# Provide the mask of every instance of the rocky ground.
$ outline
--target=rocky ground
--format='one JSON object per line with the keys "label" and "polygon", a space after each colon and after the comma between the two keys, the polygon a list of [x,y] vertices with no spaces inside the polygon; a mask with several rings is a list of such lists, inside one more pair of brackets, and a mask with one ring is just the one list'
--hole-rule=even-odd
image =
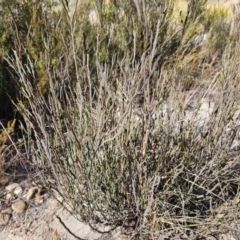
{"label": "rocky ground", "polygon": [[[129,235],[123,233],[123,229],[119,228],[115,229],[113,232],[102,234],[91,229],[88,224],[79,221],[68,211],[63,209],[63,208],[59,202],[48,194],[41,186],[29,179],[27,179],[17,183],[12,183],[0,189],[1,204],[0,207],[0,240],[46,240],[50,239],[55,240],[72,240],[77,239],[92,240],[96,239],[101,240],[124,240],[131,239]],[[235,219],[225,228],[229,230],[225,233],[212,234],[218,229],[209,231],[209,235],[203,239],[210,240],[239,240],[240,232],[240,225],[237,214],[235,211]],[[231,203],[226,203],[219,211],[219,217],[224,218],[225,211],[234,211],[230,208]],[[180,239],[186,239],[179,236],[171,237],[164,235],[159,236],[159,240]]]}
{"label": "rocky ground", "polygon": [[39,185],[38,185],[29,178],[18,183],[12,183],[0,189],[1,204],[0,207],[0,240],[45,240],[49,239],[58,240],[89,239],[89,240],[98,239],[106,240],[109,239],[127,239],[127,237],[120,234],[121,233],[120,229],[116,229],[113,233],[102,234],[92,230],[87,224],[76,220],[73,215],[66,210],[63,209],[57,200],[52,197]]}

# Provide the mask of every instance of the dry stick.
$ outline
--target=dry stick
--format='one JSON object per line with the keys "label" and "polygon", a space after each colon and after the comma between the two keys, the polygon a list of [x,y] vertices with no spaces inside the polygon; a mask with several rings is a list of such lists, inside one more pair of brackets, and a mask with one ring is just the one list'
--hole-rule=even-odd
{"label": "dry stick", "polygon": [[[88,239],[84,239],[77,236],[69,229],[59,216],[56,215],[57,218],[66,230],[73,236],[77,239],[82,240],[86,240]],[[91,228],[99,233],[109,233],[115,229],[116,229],[117,226],[116,225],[113,229],[112,227],[109,231],[103,231],[105,232],[100,231],[95,228],[90,224],[89,225]],[[99,240],[102,236],[96,239],[94,240]]]}
{"label": "dry stick", "polygon": [[82,240],[87,240],[82,238],[81,238],[75,235],[65,224],[60,217],[56,215],[57,218],[66,230],[73,236],[77,239]]}
{"label": "dry stick", "polygon": [[115,226],[110,229],[111,230],[105,231],[101,231],[94,227],[89,223],[88,223],[91,228],[95,231],[102,234],[109,233],[116,229],[118,225],[116,223]]}
{"label": "dry stick", "polygon": [[155,176],[153,181],[152,186],[150,193],[148,197],[148,204],[146,210],[144,211],[143,218],[143,227],[146,223],[148,214],[150,211],[152,207],[152,205],[154,201],[154,188],[159,186],[161,178],[159,177],[161,176]]}

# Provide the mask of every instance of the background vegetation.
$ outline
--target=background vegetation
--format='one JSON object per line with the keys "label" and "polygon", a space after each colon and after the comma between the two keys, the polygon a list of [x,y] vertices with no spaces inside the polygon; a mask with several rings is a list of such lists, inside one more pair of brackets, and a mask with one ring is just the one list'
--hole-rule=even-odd
{"label": "background vegetation", "polygon": [[[1,121],[2,130],[0,139],[2,183],[6,182],[13,164],[21,163],[32,177],[37,176],[54,196],[57,192],[62,198],[62,204],[83,220],[99,231],[108,226],[108,230],[120,226],[130,230],[130,237],[138,239],[158,239],[161,234],[168,234],[170,238],[180,235],[184,238],[198,239],[211,234],[211,228],[218,233],[225,231],[237,208],[239,185],[238,131],[239,79],[239,53],[238,12],[225,5],[219,6],[209,6],[205,0],[189,0],[187,4],[182,1],[147,1],[143,0],[127,1],[74,1],[67,5],[65,0],[58,4],[52,1],[11,1],[1,2],[1,17],[4,22],[1,26],[1,86],[0,90],[2,119],[7,121]],[[226,214],[220,207],[227,202],[229,206]],[[18,130],[18,136],[15,125],[16,119]],[[11,106],[8,96],[13,100]]]}

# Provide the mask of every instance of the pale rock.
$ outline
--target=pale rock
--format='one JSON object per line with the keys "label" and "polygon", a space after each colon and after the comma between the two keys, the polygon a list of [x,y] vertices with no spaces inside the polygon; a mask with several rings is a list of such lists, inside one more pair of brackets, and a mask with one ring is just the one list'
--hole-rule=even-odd
{"label": "pale rock", "polygon": [[5,197],[8,202],[11,198],[13,196],[11,195],[13,194],[9,193],[8,194],[7,193]]}
{"label": "pale rock", "polygon": [[6,213],[0,213],[0,226],[3,225],[7,225],[10,219],[11,215]]}
{"label": "pale rock", "polygon": [[14,189],[14,194],[17,195],[21,194],[23,191],[23,190],[21,186],[19,186]]}
{"label": "pale rock", "polygon": [[22,201],[17,201],[19,202],[14,202],[16,203],[12,204],[12,208],[14,211],[19,213],[25,211],[27,207],[27,206],[26,202]]}
{"label": "pale rock", "polygon": [[6,187],[5,188],[6,191],[10,192],[14,190],[15,189],[20,186],[18,183],[13,183],[11,184]]}

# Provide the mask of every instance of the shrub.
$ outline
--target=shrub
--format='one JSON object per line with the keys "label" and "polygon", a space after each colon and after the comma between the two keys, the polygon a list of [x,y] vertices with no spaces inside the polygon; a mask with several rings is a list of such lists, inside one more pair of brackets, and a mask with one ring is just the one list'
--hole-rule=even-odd
{"label": "shrub", "polygon": [[[45,70],[45,77],[49,87],[46,94],[34,83],[38,69],[33,55],[26,45],[20,55],[18,50],[6,58],[18,81],[21,99],[16,103],[16,107],[23,117],[26,124],[23,137],[29,162],[38,173],[44,185],[50,189],[54,195],[60,194],[63,204],[82,219],[89,222],[92,227],[100,231],[103,226],[115,227],[120,225],[134,228],[133,236],[137,239],[158,238],[161,233],[169,232],[171,238],[178,234],[206,235],[211,225],[218,224],[220,220],[210,221],[219,212],[218,207],[225,202],[234,200],[238,192],[239,165],[238,158],[233,150],[237,139],[238,114],[236,115],[239,99],[238,73],[236,63],[239,53],[238,46],[228,45],[221,60],[222,67],[218,72],[205,76],[208,88],[203,81],[194,92],[186,91],[183,83],[189,72],[183,72],[179,76],[176,63],[181,40],[183,36],[177,31],[170,35],[174,29],[170,22],[173,11],[173,1],[163,1],[157,6],[148,1],[122,1],[123,15],[119,16],[116,11],[120,8],[114,0],[107,8],[96,5],[101,24],[92,26],[87,20],[91,5],[81,5],[70,14],[65,4],[59,13],[54,12],[52,18],[53,29],[45,22],[46,34],[41,35],[44,41],[43,56],[40,63]],[[199,9],[187,17],[192,20],[183,25],[185,35],[191,24],[204,9],[198,4]],[[193,111],[189,113],[191,100],[195,105]],[[201,80],[204,75],[204,70],[198,76]],[[230,49],[234,49],[236,54],[229,54]],[[213,93],[217,95],[216,99],[210,99]],[[82,17],[78,19],[78,14],[86,12]],[[190,90],[197,86],[193,84]]]}

